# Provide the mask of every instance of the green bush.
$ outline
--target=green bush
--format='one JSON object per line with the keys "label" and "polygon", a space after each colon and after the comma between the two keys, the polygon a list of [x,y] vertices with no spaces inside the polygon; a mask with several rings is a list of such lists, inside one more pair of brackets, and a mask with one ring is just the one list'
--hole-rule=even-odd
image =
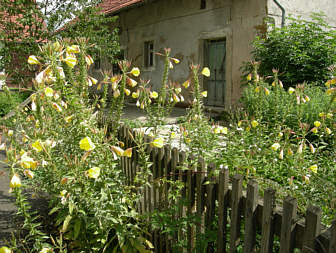
{"label": "green bush", "polygon": [[305,81],[309,83],[315,82],[320,83],[324,83],[329,77],[330,72],[328,68],[336,62],[336,32],[330,28],[324,20],[322,15],[314,14],[311,21],[307,21],[300,19],[290,18],[288,25],[282,28],[278,28],[272,25],[266,35],[257,37],[253,44],[254,48],[253,55],[256,61],[262,62],[259,70],[261,75],[266,76],[272,75],[272,69],[274,68],[279,70],[281,80],[283,81],[285,87],[294,86]]}
{"label": "green bush", "polygon": [[12,110],[17,105],[21,103],[27,98],[29,97],[30,93],[26,92],[22,92],[14,91],[16,92],[11,92],[11,99],[8,99],[8,96],[4,93],[6,92],[0,92],[0,117],[2,117],[4,116]]}

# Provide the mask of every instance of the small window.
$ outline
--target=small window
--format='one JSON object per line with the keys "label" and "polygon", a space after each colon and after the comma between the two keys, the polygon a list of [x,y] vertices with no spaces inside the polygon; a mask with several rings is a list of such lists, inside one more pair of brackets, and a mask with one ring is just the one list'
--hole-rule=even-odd
{"label": "small window", "polygon": [[152,41],[148,41],[144,43],[144,67],[148,68],[149,67],[153,67],[154,65],[154,42]]}
{"label": "small window", "polygon": [[206,0],[201,0],[200,9],[206,9]]}

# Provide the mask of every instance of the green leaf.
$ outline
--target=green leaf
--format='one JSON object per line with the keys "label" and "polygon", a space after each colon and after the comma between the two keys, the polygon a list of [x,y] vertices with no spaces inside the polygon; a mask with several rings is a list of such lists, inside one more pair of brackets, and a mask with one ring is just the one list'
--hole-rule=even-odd
{"label": "green leaf", "polygon": [[63,223],[62,232],[66,232],[68,228],[70,222],[72,218],[71,214],[70,216],[69,214],[65,219]]}
{"label": "green leaf", "polygon": [[81,221],[80,219],[76,219],[74,226],[74,239],[77,239],[80,232],[81,225]]}

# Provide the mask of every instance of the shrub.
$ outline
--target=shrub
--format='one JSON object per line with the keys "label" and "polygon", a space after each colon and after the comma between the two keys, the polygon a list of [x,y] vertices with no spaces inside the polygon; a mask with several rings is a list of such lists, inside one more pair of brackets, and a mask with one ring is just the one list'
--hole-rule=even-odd
{"label": "shrub", "polygon": [[15,91],[17,92],[11,92],[11,98],[9,99],[7,95],[3,92],[0,92],[0,117],[3,117],[13,109],[15,108],[15,106],[21,103],[27,98],[29,97],[30,93],[31,92],[21,92]]}
{"label": "shrub", "polygon": [[272,68],[278,69],[281,74],[281,79],[284,83],[285,87],[294,86],[299,83],[307,82],[310,83],[314,82],[323,83],[330,77],[328,67],[332,65],[336,62],[336,32],[330,28],[320,15],[314,14],[311,21],[306,21],[302,19],[298,19],[290,18],[288,25],[282,28],[271,26],[266,36],[257,36],[253,44],[254,49],[252,54],[256,61],[261,61],[260,70],[260,74],[264,76],[268,76],[272,75]]}

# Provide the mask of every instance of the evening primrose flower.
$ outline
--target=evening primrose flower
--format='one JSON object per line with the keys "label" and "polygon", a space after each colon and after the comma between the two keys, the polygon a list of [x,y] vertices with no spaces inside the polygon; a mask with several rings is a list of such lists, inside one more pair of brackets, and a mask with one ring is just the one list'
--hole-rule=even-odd
{"label": "evening primrose flower", "polygon": [[284,153],[282,148],[279,154],[279,159],[283,160],[284,156]]}
{"label": "evening primrose flower", "polygon": [[280,144],[278,143],[274,143],[271,147],[271,149],[275,151],[279,149],[280,148]]}
{"label": "evening primrose flower", "polygon": [[138,89],[137,91],[132,93],[132,98],[136,99],[137,98],[139,97],[140,93],[140,92]]}
{"label": "evening primrose flower", "polygon": [[132,156],[132,148],[130,148],[126,149],[123,153],[123,156],[131,158]]}
{"label": "evening primrose flower", "polygon": [[116,98],[120,96],[120,91],[118,89],[113,92],[113,97]]}
{"label": "evening primrose flower", "polygon": [[129,96],[131,92],[130,90],[125,88],[124,91],[127,96]]}
{"label": "evening primrose flower", "polygon": [[180,102],[180,100],[178,96],[174,93],[173,96],[174,103],[175,102],[177,103]]}
{"label": "evening primrose flower", "polygon": [[53,89],[49,87],[46,87],[44,90],[45,95],[48,97],[53,97],[54,93]]}
{"label": "evening primrose flower", "polygon": [[44,247],[45,248],[41,248],[43,249],[38,253],[47,253],[52,252],[52,249]]}
{"label": "evening primrose flower", "polygon": [[303,143],[301,143],[298,148],[297,153],[301,154],[303,151]]}
{"label": "evening primrose flower", "polygon": [[246,78],[248,80],[246,81],[251,81],[252,79],[252,74],[250,74],[252,73],[248,74]]}
{"label": "evening primrose flower", "polygon": [[180,60],[176,58],[170,58],[170,60],[172,60],[175,64],[179,64],[180,62]]}
{"label": "evening primrose flower", "polygon": [[26,169],[35,169],[37,167],[37,163],[34,159],[30,157],[25,153],[21,156],[20,165],[20,166]]}
{"label": "evening primrose flower", "polygon": [[327,115],[323,112],[320,112],[319,115],[319,117],[323,118],[324,117]]}
{"label": "evening primrose flower", "polygon": [[326,127],[325,130],[328,135],[329,135],[333,132],[329,129],[331,128]]}
{"label": "evening primrose flower", "polygon": [[132,70],[130,72],[133,76],[138,77],[140,74],[140,69],[137,67],[136,67],[132,68]]}
{"label": "evening primrose flower", "polygon": [[88,86],[92,87],[90,86],[97,84],[98,80],[92,77],[88,77]]}
{"label": "evening primrose flower", "polygon": [[150,91],[150,98],[154,99],[158,98],[158,93],[156,91],[152,91],[151,93]]}
{"label": "evening primrose flower", "polygon": [[204,67],[201,73],[203,75],[207,77],[210,77],[210,69],[208,67]]}
{"label": "evening primrose flower", "polygon": [[287,152],[288,155],[291,156],[293,155],[293,153],[292,149],[289,148]]}
{"label": "evening primrose flower", "polygon": [[74,116],[75,115],[70,115],[72,116],[68,116],[64,118],[64,119],[66,123],[70,123],[72,119]]}
{"label": "evening primrose flower", "polygon": [[207,97],[207,91],[204,91],[200,94],[204,97]]}
{"label": "evening primrose flower", "polygon": [[52,103],[52,107],[57,111],[60,112],[62,112],[62,108],[56,103]]}
{"label": "evening primrose flower", "polygon": [[151,145],[158,148],[162,148],[164,145],[164,139],[161,137],[154,139],[151,143]]}
{"label": "evening primrose flower", "polygon": [[227,134],[228,132],[228,128],[226,127],[218,126],[214,128],[214,133],[217,134]]}
{"label": "evening primrose flower", "polygon": [[332,113],[327,113],[327,118],[330,119],[334,116],[333,115]]}
{"label": "evening primrose flower", "polygon": [[10,181],[10,188],[18,188],[22,186],[21,180],[18,174],[16,173],[15,172]]}
{"label": "evening primrose flower", "polygon": [[26,169],[27,170],[23,170],[25,171],[23,172],[25,176],[31,179],[34,177],[34,173],[30,170]]}
{"label": "evening primrose flower", "polygon": [[124,150],[121,148],[116,146],[112,146],[111,148],[114,153],[121,157],[122,155],[123,157]]}
{"label": "evening primrose flower", "polygon": [[305,176],[304,174],[303,179],[306,184],[309,184],[310,180],[310,175],[308,174],[306,175]]}
{"label": "evening primrose flower", "polygon": [[293,94],[295,91],[295,89],[291,87],[288,89],[288,93],[291,94]]}
{"label": "evening primrose flower", "polygon": [[321,122],[319,121],[315,121],[314,124],[315,127],[320,127],[321,126]]}
{"label": "evening primrose flower", "polygon": [[130,78],[127,78],[127,84],[131,87],[135,87],[137,85],[137,81],[134,80]]}
{"label": "evening primrose flower", "polygon": [[259,125],[258,121],[254,120],[251,122],[252,127],[255,128]]}
{"label": "evening primrose flower", "polygon": [[77,64],[77,60],[76,57],[70,55],[66,57],[63,61],[71,68],[72,68]]}
{"label": "evening primrose flower", "polygon": [[316,134],[318,131],[318,129],[319,128],[315,127],[311,129],[311,133],[312,132]]}
{"label": "evening primrose flower", "polygon": [[267,97],[270,93],[269,89],[265,88],[264,89],[265,94]]}
{"label": "evening primrose flower", "polygon": [[311,153],[315,153],[316,151],[315,147],[310,143],[309,146]]}
{"label": "evening primrose flower", "polygon": [[190,85],[190,80],[185,81],[182,85],[184,87],[187,89]]}
{"label": "evening primrose flower", "polygon": [[315,164],[311,166],[310,165],[309,170],[310,170],[314,173],[317,173],[318,166]]}
{"label": "evening primrose flower", "polygon": [[9,248],[5,246],[4,246],[0,248],[0,253],[12,253],[13,251]]}
{"label": "evening primrose flower", "polygon": [[86,171],[87,176],[90,178],[97,179],[99,177],[101,169],[98,167],[94,167]]}
{"label": "evening primrose flower", "polygon": [[85,58],[86,64],[89,66],[93,64],[94,62],[91,56],[89,55],[88,54]]}
{"label": "evening primrose flower", "polygon": [[43,150],[42,143],[41,144],[40,140],[35,141],[32,145],[32,148],[37,152],[41,152]]}
{"label": "evening primrose flower", "polygon": [[67,53],[70,54],[75,53],[79,53],[80,51],[80,47],[77,45],[70,45],[72,46],[68,46],[66,49]]}
{"label": "evening primrose flower", "polygon": [[86,137],[84,138],[79,142],[80,148],[81,149],[87,151],[91,151],[95,149],[95,146],[93,142],[91,141],[90,137]]}
{"label": "evening primrose flower", "polygon": [[260,86],[258,86],[255,88],[255,92],[258,93],[260,92]]}
{"label": "evening primrose flower", "polygon": [[13,132],[14,134],[13,130],[8,130],[7,134],[9,137],[13,136]]}
{"label": "evening primrose flower", "polygon": [[29,64],[34,65],[40,64],[40,63],[37,58],[36,56],[32,55],[30,57],[29,55],[28,62]]}

